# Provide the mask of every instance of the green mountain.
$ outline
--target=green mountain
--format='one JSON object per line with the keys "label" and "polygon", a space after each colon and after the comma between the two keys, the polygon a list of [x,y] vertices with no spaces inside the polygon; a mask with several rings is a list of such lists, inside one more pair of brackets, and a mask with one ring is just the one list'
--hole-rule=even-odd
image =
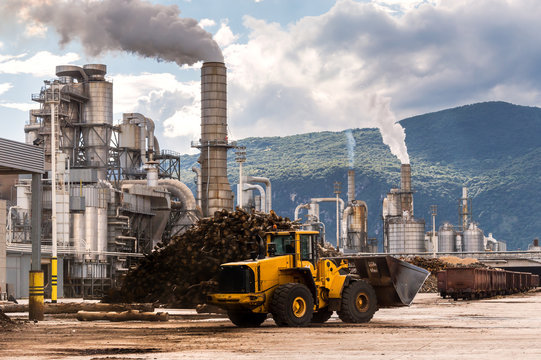
{"label": "green mountain", "polygon": [[[536,139],[541,132],[541,109],[514,105],[501,102],[489,102],[460,107],[401,120],[406,132],[406,140],[412,168],[412,185],[416,192],[414,196],[415,216],[423,218],[431,225],[430,205],[438,205],[437,226],[444,221],[458,223],[458,203],[462,186],[467,186],[473,199],[473,217],[487,236],[490,231],[496,239],[506,241],[509,249],[526,249],[531,240],[541,234],[541,222],[535,221],[537,214],[541,214],[541,188],[534,184],[541,171],[541,143]],[[346,200],[349,163],[346,131],[310,133],[283,137],[249,138],[240,140],[239,144],[247,147],[247,161],[244,165],[244,174],[270,177],[273,187],[273,208],[279,215],[293,217],[294,207],[315,197],[333,197],[334,181],[342,183],[342,198]],[[356,198],[367,202],[369,214],[369,236],[378,238],[381,248],[382,234],[381,210],[383,198],[391,187],[398,187],[400,179],[400,163],[383,142],[378,129],[355,129],[351,131],[356,143],[353,167],[356,173]],[[328,241],[334,242],[336,232],[334,203],[320,205],[321,219],[326,224]],[[182,180],[195,191],[194,176],[190,169],[199,155],[184,155],[182,159]],[[238,167],[232,151],[229,155],[229,176],[231,185],[238,183]]]}

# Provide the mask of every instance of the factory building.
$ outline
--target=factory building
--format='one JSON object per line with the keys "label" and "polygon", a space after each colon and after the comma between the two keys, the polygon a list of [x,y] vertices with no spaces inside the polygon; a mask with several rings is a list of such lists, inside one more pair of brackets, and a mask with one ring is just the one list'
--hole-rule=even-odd
{"label": "factory building", "polygon": [[413,205],[413,191],[411,185],[411,168],[409,164],[401,164],[401,188],[392,188],[383,201],[383,242],[384,252],[391,253],[416,253],[428,251],[425,242],[425,220],[414,218]]}
{"label": "factory building", "polygon": [[[185,184],[179,181],[180,157],[174,152],[160,149],[158,140],[154,135],[154,121],[141,113],[125,113],[118,124],[113,123],[113,84],[107,77],[107,65],[97,64],[56,66],[56,79],[45,82],[40,91],[31,97],[40,107],[30,111],[28,123],[25,127],[26,143],[41,147],[45,154],[45,173],[42,179],[42,268],[45,274],[46,292],[51,289],[51,259],[56,249],[58,261],[58,296],[83,297],[101,296],[110,288],[117,285],[120,277],[146,253],[150,252],[158,242],[165,242],[180,233],[202,216],[212,216],[216,210],[233,209],[233,196],[227,178],[227,150],[233,146],[227,140],[226,95],[226,69],[223,63],[204,63],[202,70],[201,140],[196,145],[201,151],[197,192],[196,197]],[[8,206],[7,233],[7,282],[15,292],[16,297],[28,296],[28,271],[30,264],[31,178],[21,174],[16,185],[17,198]]]}

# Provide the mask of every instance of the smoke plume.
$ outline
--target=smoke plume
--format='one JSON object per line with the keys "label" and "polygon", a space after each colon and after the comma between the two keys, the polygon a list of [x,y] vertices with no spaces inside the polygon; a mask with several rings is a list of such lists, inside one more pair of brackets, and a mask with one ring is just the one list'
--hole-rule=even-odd
{"label": "smoke plume", "polygon": [[169,6],[154,4],[140,0],[105,0],[101,1],[85,0],[51,1],[9,0],[9,7],[16,10],[26,18],[37,23],[52,26],[61,37],[60,44],[65,45],[77,38],[84,47],[86,53],[91,56],[97,56],[108,51],[124,51],[137,54],[144,57],[152,57],[167,61],[175,62],[180,65],[190,65],[202,60],[223,62],[223,56],[219,47],[210,34],[201,28],[195,19],[180,17],[180,9],[174,5]]}
{"label": "smoke plume", "polygon": [[398,123],[394,114],[390,108],[390,98],[375,95],[370,98],[369,104],[372,116],[377,123],[381,134],[383,142],[389,146],[391,153],[395,155],[400,160],[402,164],[409,164],[410,161],[405,141],[405,129]]}
{"label": "smoke plume", "polygon": [[349,164],[349,168],[353,170],[354,164],[355,150],[354,150],[356,143],[351,130],[346,130],[345,134],[346,134]]}

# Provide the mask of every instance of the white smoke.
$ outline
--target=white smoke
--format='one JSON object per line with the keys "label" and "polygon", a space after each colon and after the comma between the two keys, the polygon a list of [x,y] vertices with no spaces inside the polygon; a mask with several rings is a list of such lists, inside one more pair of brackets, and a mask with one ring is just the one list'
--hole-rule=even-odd
{"label": "white smoke", "polygon": [[356,143],[351,130],[346,130],[345,134],[346,134],[349,164],[349,168],[352,169],[354,166],[355,149]]}
{"label": "white smoke", "polygon": [[373,95],[370,99],[369,103],[372,117],[376,122],[382,136],[383,142],[389,146],[391,153],[395,155],[400,160],[402,164],[409,164],[410,161],[405,141],[405,129],[398,123],[396,118],[390,107],[390,98],[384,97],[377,95]]}
{"label": "white smoke", "polygon": [[6,8],[14,10],[29,20],[40,24],[53,26],[61,37],[60,44],[65,45],[77,38],[89,56],[97,56],[108,51],[124,51],[134,53],[144,57],[153,57],[162,60],[175,62],[180,65],[191,65],[199,61],[216,61],[223,62],[223,55],[217,43],[212,39],[212,35],[204,30],[195,19],[180,17],[180,9],[175,5],[167,6],[139,0],[105,0],[101,1],[85,0],[51,1],[15,0],[3,0]]}

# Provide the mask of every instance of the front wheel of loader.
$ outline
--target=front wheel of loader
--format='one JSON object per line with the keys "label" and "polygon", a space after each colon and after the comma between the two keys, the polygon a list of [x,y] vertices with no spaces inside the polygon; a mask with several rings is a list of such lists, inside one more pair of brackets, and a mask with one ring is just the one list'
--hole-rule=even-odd
{"label": "front wheel of loader", "polygon": [[309,289],[304,284],[292,283],[280,285],[275,291],[271,301],[270,307],[273,318],[278,326],[305,326],[309,324],[312,318],[314,305],[312,295]]}
{"label": "front wheel of loader", "polygon": [[375,291],[370,284],[363,280],[359,280],[349,284],[342,292],[342,296],[341,307],[338,313],[339,318],[344,322],[349,323],[365,323],[370,321],[377,309],[377,299]]}
{"label": "front wheel of loader", "polygon": [[263,313],[255,313],[248,311],[232,310],[228,310],[228,316],[231,322],[237,326],[242,327],[257,327],[261,325],[267,318],[267,314]]}

